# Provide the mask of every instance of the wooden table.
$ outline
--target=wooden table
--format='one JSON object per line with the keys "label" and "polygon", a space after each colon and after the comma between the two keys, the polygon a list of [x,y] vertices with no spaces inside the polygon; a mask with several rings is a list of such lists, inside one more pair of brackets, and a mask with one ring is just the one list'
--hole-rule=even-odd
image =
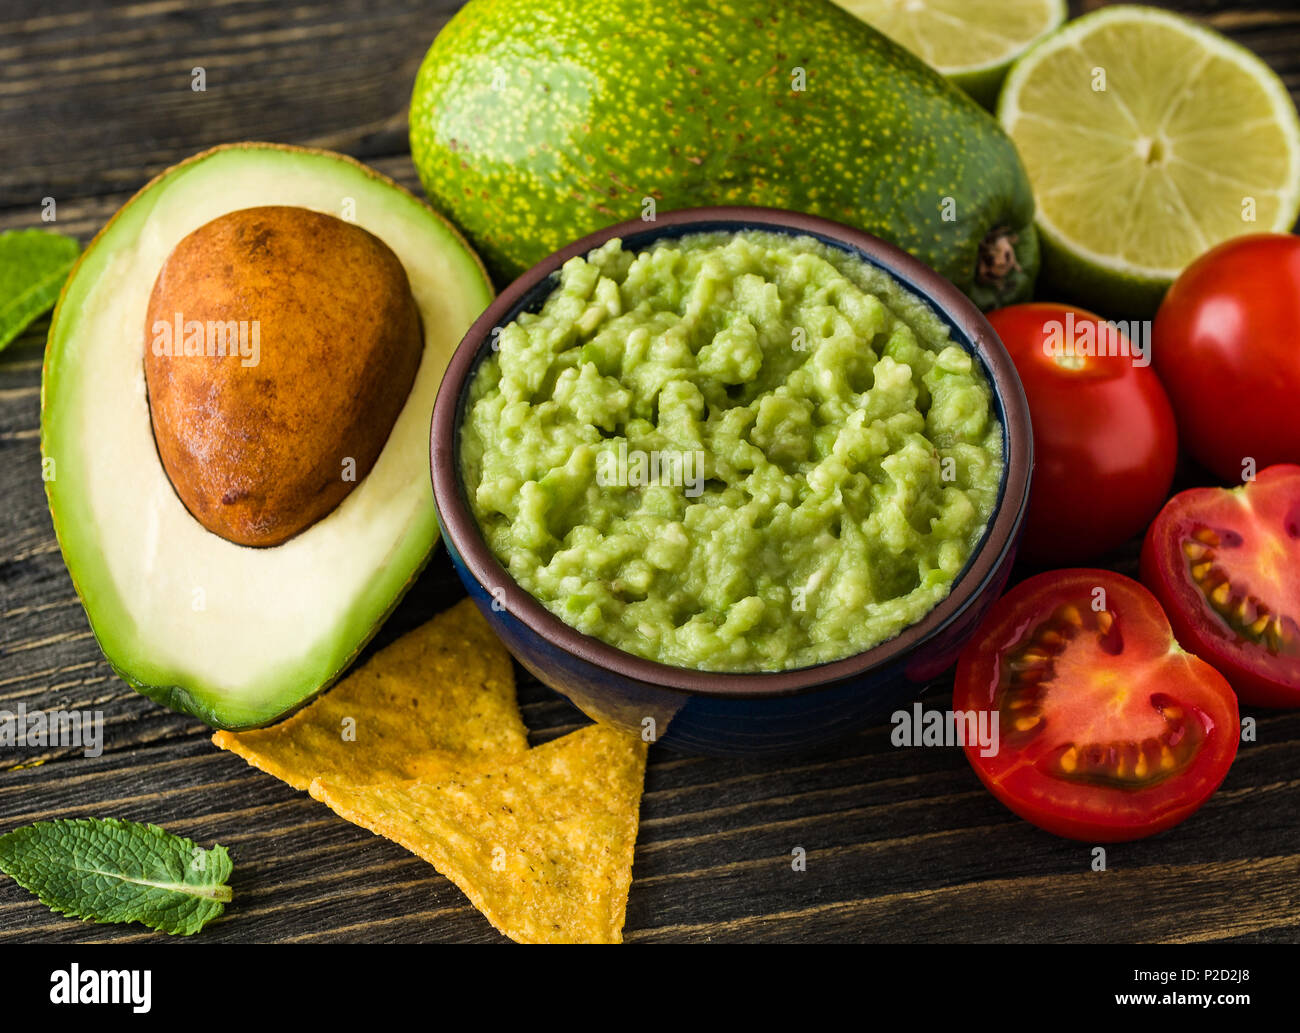
{"label": "wooden table", "polygon": [[[885,724],[808,755],[768,760],[717,760],[652,751],[626,929],[627,940],[1133,941],[1300,940],[1300,713],[1258,713],[1258,742],[1246,744],[1220,792],[1185,825],[1148,841],[1109,848],[1107,871],[1094,873],[1088,846],[1057,839],[1013,817],[981,787],[959,749],[893,749]],[[152,821],[204,843],[226,843],[236,860],[235,904],[200,937],[205,941],[493,941],[501,939],[455,888],[423,862],[211,746],[204,726],[139,697],[114,676],[95,644],[55,543],[40,478],[38,418],[44,320],[0,356],[0,707],[102,709],[106,750],[94,760],[74,750],[0,754],[0,831],[41,818],[97,815]],[[407,152],[405,108],[418,61],[456,3],[371,0],[283,5],[265,0],[163,0],[102,11],[96,0],[7,0],[0,18],[0,228],[38,225],[41,198],[56,197],[59,229],[88,240],[134,191],[163,167],[224,140],[264,139],[340,149],[419,190]],[[1264,4],[1195,0],[1179,5],[1257,50],[1300,91],[1300,14],[1290,0]],[[92,926],[54,916],[6,878],[0,878],[0,942],[162,940],[137,926]],[[376,641],[384,644],[463,595],[441,550]],[[539,742],[586,722],[573,706],[519,672],[525,719]],[[189,89],[193,66],[206,67],[207,92]],[[936,706],[946,706],[950,681],[929,689]],[[807,850],[807,871],[791,870],[795,847]],[[1114,564],[1132,573],[1132,546]],[[122,481],[122,506],[132,505],[130,478]]]}

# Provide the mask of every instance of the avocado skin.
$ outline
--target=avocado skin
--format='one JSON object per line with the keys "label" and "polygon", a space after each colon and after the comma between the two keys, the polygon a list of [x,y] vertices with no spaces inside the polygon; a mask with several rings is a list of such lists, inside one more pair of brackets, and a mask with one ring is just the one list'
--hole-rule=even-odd
{"label": "avocado skin", "polygon": [[[419,70],[411,104],[411,154],[429,198],[460,225],[499,282],[509,281],[552,252],[595,229],[644,214],[646,197],[661,211],[716,204],[746,204],[798,210],[845,222],[895,243],[939,271],[986,309],[1029,298],[1039,263],[1031,186],[1011,140],[980,106],[913,55],[828,0],[731,0],[723,6],[688,0],[473,0],[440,32]],[[980,242],[1000,229],[1015,234],[1018,266],[1000,284],[976,283]],[[806,90],[792,90],[796,67],[804,69]]]}

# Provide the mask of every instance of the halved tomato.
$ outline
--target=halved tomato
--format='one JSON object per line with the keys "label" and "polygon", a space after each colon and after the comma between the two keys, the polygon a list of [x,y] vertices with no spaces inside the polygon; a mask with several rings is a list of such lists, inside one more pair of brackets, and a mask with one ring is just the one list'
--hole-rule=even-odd
{"label": "halved tomato", "polygon": [[1240,733],[1237,700],[1226,680],[1211,666],[1180,648],[1155,597],[1135,581],[1104,570],[1070,569],[1044,573],[1020,583],[996,604],[958,660],[953,708],[958,714],[985,711],[998,722],[997,750],[986,757],[977,742],[964,747],[978,776],[996,797],[1021,817],[1054,834],[1091,842],[1114,842],[1144,837],[1172,827],[1194,813],[1220,785],[1236,754]]}
{"label": "halved tomato", "polygon": [[1180,644],[1222,671],[1244,702],[1261,706],[1300,707],[1300,525],[1300,466],[1283,464],[1266,468],[1240,489],[1204,488],[1188,490],[1173,497],[1160,512],[1145,538],[1141,559],[1141,578],[1163,604]]}

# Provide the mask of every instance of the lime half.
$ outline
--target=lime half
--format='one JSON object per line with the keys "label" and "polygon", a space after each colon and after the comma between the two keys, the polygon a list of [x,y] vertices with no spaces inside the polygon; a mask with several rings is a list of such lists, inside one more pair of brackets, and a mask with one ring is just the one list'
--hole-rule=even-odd
{"label": "lime half", "polygon": [[917,55],[989,109],[997,99],[998,90],[1011,63],[1038,40],[1061,25],[1067,16],[1066,0],[838,0],[834,1]]}
{"label": "lime half", "polygon": [[1105,313],[1149,315],[1177,274],[1199,255],[1223,240],[1246,233],[1290,230],[1300,212],[1300,117],[1282,81],[1253,53],[1184,17],[1145,7],[1118,6],[1086,15],[1034,47],[1010,71],[998,104],[998,118],[1019,149],[1034,188],[1047,284]]}

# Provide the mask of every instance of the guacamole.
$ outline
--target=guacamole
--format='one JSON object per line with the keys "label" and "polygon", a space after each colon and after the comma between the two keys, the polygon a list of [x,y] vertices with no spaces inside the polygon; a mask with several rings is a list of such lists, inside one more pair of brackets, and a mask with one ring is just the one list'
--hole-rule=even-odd
{"label": "guacamole", "polygon": [[776,671],[836,660],[879,644],[918,620],[944,598],[981,538],[996,503],[1002,471],[1002,436],[986,377],[927,306],[871,264],[810,238],[749,231],[687,235],[630,254],[617,239],[564,265],[544,307],[503,327],[471,383],[458,452],[472,511],[490,548],[518,583],[567,624],[633,654],[675,666],[714,671]]}

